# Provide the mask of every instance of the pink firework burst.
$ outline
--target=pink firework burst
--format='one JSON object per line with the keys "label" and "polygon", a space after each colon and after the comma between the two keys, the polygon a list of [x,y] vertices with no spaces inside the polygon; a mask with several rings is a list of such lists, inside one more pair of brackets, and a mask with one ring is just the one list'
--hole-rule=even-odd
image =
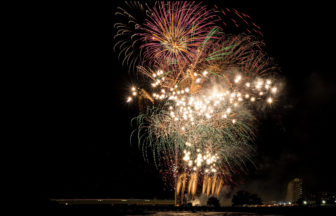
{"label": "pink firework burst", "polygon": [[174,65],[182,64],[188,64],[193,58],[196,52],[197,48],[199,48],[207,37],[208,33],[214,26],[216,17],[214,13],[205,6],[199,3],[183,1],[181,2],[158,2],[153,9],[150,10],[148,14],[148,19],[146,19],[143,29],[145,33],[141,35],[144,42],[142,46],[144,49],[144,56],[150,63],[161,62],[167,62]]}

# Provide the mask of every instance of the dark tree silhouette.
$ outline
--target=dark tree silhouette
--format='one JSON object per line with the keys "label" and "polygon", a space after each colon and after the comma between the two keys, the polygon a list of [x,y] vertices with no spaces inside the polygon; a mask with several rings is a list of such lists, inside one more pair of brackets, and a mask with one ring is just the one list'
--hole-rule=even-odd
{"label": "dark tree silhouette", "polygon": [[260,197],[256,194],[250,194],[249,192],[245,191],[239,191],[233,196],[232,201],[232,205],[234,206],[247,204],[251,204],[255,205],[262,204],[262,201]]}
{"label": "dark tree silhouette", "polygon": [[300,206],[301,206],[305,205],[303,203],[304,199],[302,198],[301,198],[297,200],[296,203],[297,204]]}
{"label": "dark tree silhouette", "polygon": [[262,203],[262,199],[256,194],[251,194],[250,198],[249,199],[249,204],[261,205]]}
{"label": "dark tree silhouette", "polygon": [[233,206],[247,204],[248,202],[248,198],[249,200],[250,193],[249,193],[246,191],[239,191],[236,193],[237,194],[233,196],[232,200],[232,204]]}
{"label": "dark tree silhouette", "polygon": [[210,197],[207,202],[207,205],[210,206],[217,207],[215,208],[219,207],[219,200],[215,197]]}

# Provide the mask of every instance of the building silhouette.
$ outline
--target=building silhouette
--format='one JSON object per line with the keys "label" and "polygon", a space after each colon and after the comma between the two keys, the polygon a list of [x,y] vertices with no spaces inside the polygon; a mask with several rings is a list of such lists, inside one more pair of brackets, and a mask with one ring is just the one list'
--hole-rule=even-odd
{"label": "building silhouette", "polygon": [[287,188],[286,200],[287,202],[291,202],[293,203],[298,201],[298,200],[303,198],[302,180],[301,178],[295,178],[289,182]]}

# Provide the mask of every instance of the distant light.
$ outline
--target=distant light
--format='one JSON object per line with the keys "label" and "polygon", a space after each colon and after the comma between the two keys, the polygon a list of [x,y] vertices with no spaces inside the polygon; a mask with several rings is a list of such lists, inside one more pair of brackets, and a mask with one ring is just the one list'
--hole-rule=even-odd
{"label": "distant light", "polygon": [[293,204],[290,202],[288,202],[288,204]]}
{"label": "distant light", "polygon": [[303,201],[303,204],[306,205],[307,205],[307,201]]}
{"label": "distant light", "polygon": [[326,201],[324,200],[322,200],[322,204],[326,204]]}
{"label": "distant light", "polygon": [[260,80],[259,80],[256,85],[256,88],[259,89],[262,87],[260,86],[264,83]]}
{"label": "distant light", "polygon": [[235,79],[235,83],[238,83],[241,79],[241,75],[237,75]]}

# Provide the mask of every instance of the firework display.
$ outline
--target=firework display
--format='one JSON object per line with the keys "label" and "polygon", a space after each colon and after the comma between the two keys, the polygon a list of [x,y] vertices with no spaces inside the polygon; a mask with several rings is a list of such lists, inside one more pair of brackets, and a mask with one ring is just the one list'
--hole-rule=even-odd
{"label": "firework display", "polygon": [[[226,9],[210,8],[202,3],[188,2],[172,2],[168,1],[142,5],[138,3],[134,4],[144,12],[145,17],[142,24],[122,8],[118,13],[129,16],[132,24],[136,23],[138,31],[133,31],[127,42],[122,39],[116,42],[124,56],[123,62],[127,61],[132,69],[136,65],[136,74],[141,75],[143,80],[136,86],[131,87],[126,102],[141,101],[148,101],[143,110],[132,122],[136,124],[137,128],[131,136],[137,138],[139,146],[145,159],[153,162],[172,177],[176,196],[181,195],[181,200],[186,193],[193,197],[198,193],[215,196],[219,194],[223,185],[232,183],[232,176],[247,169],[246,163],[253,163],[255,130],[257,115],[264,105],[272,106],[279,91],[279,86],[276,81],[275,76],[277,69],[262,48],[264,44],[251,30],[261,35],[259,27],[254,23],[239,34],[234,34],[226,31],[224,18],[232,10]],[[126,24],[118,23],[117,27],[117,38],[130,33]],[[247,24],[250,17],[232,8],[233,13]],[[139,44],[136,52],[133,44]],[[135,57],[131,57],[135,52],[139,54]],[[238,26],[237,22],[232,21]]]}
{"label": "firework display", "polygon": [[142,46],[145,50],[144,54],[145,58],[150,59],[150,63],[157,62],[160,64],[164,62],[175,65],[182,64],[188,64],[194,59],[195,51],[200,47],[214,23],[213,22],[214,15],[199,3],[183,1],[169,2],[158,2],[154,7],[149,9],[149,13],[151,14],[146,21],[143,28],[144,32],[141,36],[144,43]]}
{"label": "firework display", "polygon": [[145,19],[145,9],[143,5],[139,2],[135,1],[126,1],[124,7],[117,7],[117,11],[114,15],[118,16],[118,21],[113,25],[116,30],[116,34],[114,35],[114,39],[117,42],[114,44],[114,48],[115,52],[118,48],[118,59],[121,60],[122,65],[127,65],[129,71],[135,71],[138,65],[142,64],[143,60],[142,55],[142,51],[140,48],[141,45],[139,33],[141,32],[140,28],[141,24],[140,25],[141,21]]}

